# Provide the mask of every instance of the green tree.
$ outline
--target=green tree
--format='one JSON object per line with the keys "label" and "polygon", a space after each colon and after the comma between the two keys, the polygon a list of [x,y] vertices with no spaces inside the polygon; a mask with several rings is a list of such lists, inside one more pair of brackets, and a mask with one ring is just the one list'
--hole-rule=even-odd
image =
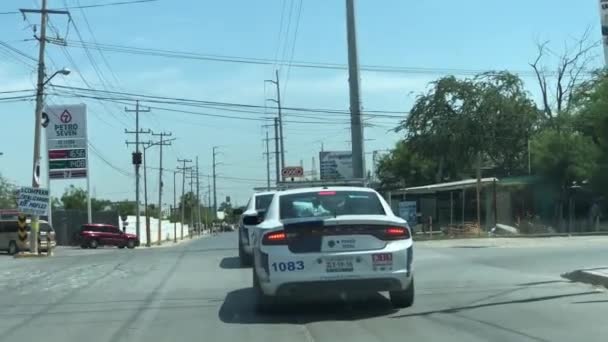
{"label": "green tree", "polygon": [[[507,72],[491,72],[478,75],[469,79],[459,79],[453,76],[445,77],[431,84],[431,89],[417,98],[408,116],[395,130],[405,132],[404,144],[398,145],[397,150],[382,161],[379,166],[379,177],[386,183],[403,180],[409,184],[432,180],[436,182],[461,179],[473,175],[478,154],[481,154],[485,164],[493,169],[493,175],[501,176],[519,173],[526,169],[527,141],[538,128],[540,113],[519,77]],[[402,173],[416,171],[416,179]]]}
{"label": "green tree", "polygon": [[15,187],[6,179],[0,174],[0,209],[11,209],[16,207]]}
{"label": "green tree", "polygon": [[376,173],[381,183],[381,188],[389,189],[408,186],[417,186],[432,183],[434,180],[434,173],[437,167],[436,162],[413,151],[406,141],[399,141],[391,152],[380,159],[376,167]]}
{"label": "green tree", "polygon": [[137,210],[136,202],[132,201],[131,201],[126,200],[115,203],[115,208],[119,213],[121,215],[135,215]]}
{"label": "green tree", "polygon": [[599,151],[597,147],[590,138],[578,132],[570,132],[558,131],[554,129],[548,129],[535,136],[531,143],[531,150],[533,161],[533,169],[544,176],[554,184],[563,190],[575,182],[580,183],[590,180],[595,173],[597,168],[597,160],[599,155]]}
{"label": "green tree", "polygon": [[593,78],[581,86],[575,96],[575,105],[576,107],[573,122],[575,129],[591,139],[598,150],[597,166],[594,174],[591,179],[591,184],[594,190],[608,196],[608,88],[608,74],[602,71],[595,74]]}
{"label": "green tree", "polygon": [[[87,193],[84,189],[70,185],[65,191],[61,197],[61,201],[63,209],[70,210],[70,209],[77,210],[87,210]],[[110,209],[113,209],[113,203],[109,200],[91,198],[91,207],[93,212],[102,211]]]}
{"label": "green tree", "polygon": [[87,196],[86,191],[80,188],[70,185],[65,191],[61,197],[61,201],[64,209],[68,210],[72,209],[79,210],[87,210]]}

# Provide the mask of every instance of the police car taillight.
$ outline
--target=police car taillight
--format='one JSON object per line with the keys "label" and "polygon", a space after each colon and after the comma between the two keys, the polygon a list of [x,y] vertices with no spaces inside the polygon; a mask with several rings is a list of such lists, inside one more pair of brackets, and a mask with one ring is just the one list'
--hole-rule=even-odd
{"label": "police car taillight", "polygon": [[410,237],[409,229],[402,227],[387,227],[384,233],[384,239],[387,240],[398,240],[411,238]]}
{"label": "police car taillight", "polygon": [[275,231],[273,232],[266,233],[263,237],[262,242],[263,245],[286,245],[287,243],[287,237],[285,231]]}

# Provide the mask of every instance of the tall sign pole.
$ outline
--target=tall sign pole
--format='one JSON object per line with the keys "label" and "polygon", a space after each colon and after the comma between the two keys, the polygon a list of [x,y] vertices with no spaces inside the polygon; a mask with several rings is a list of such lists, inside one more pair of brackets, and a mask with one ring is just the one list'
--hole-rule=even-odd
{"label": "tall sign pole", "polygon": [[348,54],[349,86],[351,121],[351,138],[352,144],[353,174],[354,178],[364,178],[365,174],[364,143],[363,129],[361,117],[359,77],[359,67],[357,50],[356,31],[354,0],[346,0],[346,11]]}
{"label": "tall sign pole", "polygon": [[599,0],[600,12],[601,25],[602,35],[602,43],[604,51],[605,62],[608,66],[608,0]]}

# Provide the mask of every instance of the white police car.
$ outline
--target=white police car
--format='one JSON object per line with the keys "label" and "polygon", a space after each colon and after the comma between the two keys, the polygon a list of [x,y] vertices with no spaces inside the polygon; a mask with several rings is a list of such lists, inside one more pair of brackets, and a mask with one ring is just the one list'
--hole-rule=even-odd
{"label": "white police car", "polygon": [[320,187],[289,190],[276,193],[264,217],[264,221],[255,228],[254,239],[253,285],[258,309],[262,311],[270,309],[278,302],[287,297],[303,298],[323,294],[371,293],[388,291],[394,307],[410,307],[414,301],[414,283],[412,263],[413,255],[413,244],[410,229],[405,220],[395,216],[386,201],[374,190],[361,187]]}
{"label": "white police car", "polygon": [[240,263],[244,266],[250,266],[252,261],[252,248],[251,243],[253,230],[257,224],[261,222],[264,214],[270,204],[275,192],[271,191],[269,192],[262,192],[253,194],[250,199],[245,210],[241,216],[239,226],[238,242]]}

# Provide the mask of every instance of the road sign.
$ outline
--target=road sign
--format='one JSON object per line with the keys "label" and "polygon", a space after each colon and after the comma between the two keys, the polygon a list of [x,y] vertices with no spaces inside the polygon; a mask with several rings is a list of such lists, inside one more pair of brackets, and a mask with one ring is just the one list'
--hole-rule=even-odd
{"label": "road sign", "polygon": [[86,164],[86,159],[64,159],[60,160],[51,160],[49,163],[49,169],[51,170],[70,169],[86,169],[87,163]]}
{"label": "road sign", "polygon": [[283,167],[281,175],[285,178],[303,177],[304,173],[303,167],[297,166],[293,167]]}
{"label": "road sign", "polygon": [[78,169],[74,170],[51,170],[49,173],[49,178],[52,179],[67,179],[86,178],[87,176],[87,170],[85,169]]}
{"label": "road sign", "polygon": [[26,187],[20,188],[18,199],[18,208],[20,212],[28,214],[42,216],[46,216],[47,214],[49,202],[49,193],[48,189]]}
{"label": "road sign", "polygon": [[320,166],[320,176],[321,180],[334,180],[353,179],[352,151],[324,151],[319,154]]}
{"label": "road sign", "polygon": [[85,159],[86,157],[86,149],[70,149],[66,150],[49,150],[49,158],[50,160],[59,159]]}

